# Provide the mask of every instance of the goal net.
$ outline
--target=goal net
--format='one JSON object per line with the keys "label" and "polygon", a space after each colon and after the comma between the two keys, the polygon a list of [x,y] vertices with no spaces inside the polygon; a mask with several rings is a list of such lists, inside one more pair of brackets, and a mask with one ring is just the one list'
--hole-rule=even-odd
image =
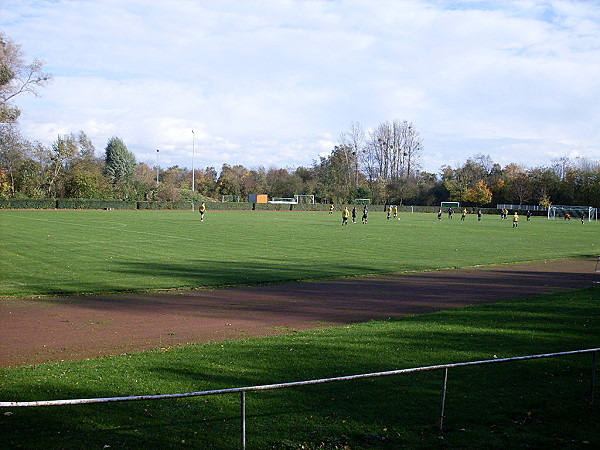
{"label": "goal net", "polygon": [[294,198],[297,204],[314,204],[315,202],[314,195],[294,195]]}
{"label": "goal net", "polygon": [[354,204],[363,205],[371,204],[371,199],[369,198],[357,198],[359,199],[354,199]]}
{"label": "goal net", "polygon": [[460,202],[441,202],[440,205],[441,208],[449,207],[456,208],[460,207]]}
{"label": "goal net", "polygon": [[551,205],[548,209],[548,220],[562,219],[566,220],[575,219],[593,221],[598,220],[598,209],[593,207],[585,206],[557,205]]}
{"label": "goal net", "polygon": [[236,195],[222,195],[222,202],[240,202],[240,196]]}

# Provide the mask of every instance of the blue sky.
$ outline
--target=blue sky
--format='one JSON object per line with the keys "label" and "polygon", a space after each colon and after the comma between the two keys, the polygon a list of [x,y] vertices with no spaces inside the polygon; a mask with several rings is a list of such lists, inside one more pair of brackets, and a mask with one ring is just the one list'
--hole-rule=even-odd
{"label": "blue sky", "polygon": [[422,169],[436,173],[443,164],[455,166],[477,153],[489,154],[494,162],[504,165],[514,162],[530,167],[549,165],[554,157],[600,158],[600,1],[496,1],[274,0],[249,1],[168,0],[0,0],[0,29],[21,45],[27,59],[42,58],[55,80],[38,97],[20,95],[17,102],[23,111],[20,121],[24,136],[50,146],[59,134],[86,132],[101,156],[109,138],[118,135],[139,160],[154,165],[158,148],[160,167],[178,166],[200,168],[239,163],[249,168],[310,166],[320,155],[328,154],[353,121],[368,130],[385,121],[409,120],[423,137]]}

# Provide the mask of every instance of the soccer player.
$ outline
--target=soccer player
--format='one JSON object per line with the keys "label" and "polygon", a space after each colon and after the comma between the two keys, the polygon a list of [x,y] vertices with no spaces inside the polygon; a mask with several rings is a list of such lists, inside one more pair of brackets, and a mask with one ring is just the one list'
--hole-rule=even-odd
{"label": "soccer player", "polygon": [[448,210],[448,215],[450,220],[451,219],[453,218],[453,214],[454,212],[452,207],[451,206]]}
{"label": "soccer player", "polygon": [[477,215],[478,217],[478,221],[481,221],[482,217],[482,213],[481,209],[478,209]]}
{"label": "soccer player", "polygon": [[392,207],[390,204],[387,211],[387,219],[389,220],[391,216],[392,212]]}
{"label": "soccer player", "polygon": [[206,212],[206,207],[205,202],[202,202],[200,208],[199,206],[199,210],[201,221],[203,221],[205,212]]}
{"label": "soccer player", "polygon": [[438,221],[441,221],[442,219],[442,211],[441,207],[438,211],[438,216],[437,214]]}
{"label": "soccer player", "polygon": [[356,223],[356,207],[354,206],[352,210],[352,223]]}
{"label": "soccer player", "polygon": [[518,226],[519,217],[517,212],[516,210],[513,216],[513,228],[517,228]]}
{"label": "soccer player", "polygon": [[467,211],[465,207],[462,211],[461,220],[462,221],[464,221],[467,214]]}
{"label": "soccer player", "polygon": [[393,211],[393,217],[396,218],[397,218],[398,211],[398,207],[395,205],[394,204]]}
{"label": "soccer player", "polygon": [[342,225],[346,225],[347,227],[348,222],[348,218],[350,214],[348,208],[346,207],[345,206],[342,212]]}
{"label": "soccer player", "polygon": [[329,213],[329,214],[333,214],[334,206],[333,202],[330,206]]}
{"label": "soccer player", "polygon": [[529,221],[530,221],[532,214],[530,210],[528,210],[526,214],[526,220]]}
{"label": "soccer player", "polygon": [[366,204],[363,209],[362,222],[363,224],[367,224],[368,222],[368,209]]}

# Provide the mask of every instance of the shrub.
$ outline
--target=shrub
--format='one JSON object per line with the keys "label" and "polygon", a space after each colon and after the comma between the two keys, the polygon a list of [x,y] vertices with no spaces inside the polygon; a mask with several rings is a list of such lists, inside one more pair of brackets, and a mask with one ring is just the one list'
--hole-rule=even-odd
{"label": "shrub", "polygon": [[137,201],[107,200],[85,199],[58,199],[56,202],[56,209],[94,209],[98,210],[107,209],[111,209],[132,210],[137,209]]}
{"label": "shrub", "polygon": [[56,201],[53,199],[0,199],[0,209],[56,209]]}

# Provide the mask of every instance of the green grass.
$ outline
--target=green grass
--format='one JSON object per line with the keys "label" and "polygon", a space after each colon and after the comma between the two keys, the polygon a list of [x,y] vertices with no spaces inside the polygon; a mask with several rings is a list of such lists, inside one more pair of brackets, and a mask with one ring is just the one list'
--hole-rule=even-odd
{"label": "green grass", "polygon": [[486,216],[480,224],[473,215],[463,222],[458,218],[438,222],[435,214],[400,214],[401,220],[386,220],[385,214],[371,212],[369,225],[355,224],[342,228],[339,214],[332,215],[322,212],[267,212],[209,211],[203,224],[196,213],[177,211],[44,211],[1,210],[0,215],[0,296],[52,295],[162,289],[179,289],[239,284],[254,284],[487,264],[494,264],[598,254],[600,224],[557,221],[535,218],[530,222],[522,220],[518,229],[513,229],[510,220],[502,221],[496,216]]}
{"label": "green grass", "polygon": [[[144,353],[88,361],[51,363],[0,371],[2,400],[31,400],[98,397],[195,391],[346,375],[427,365],[598,347],[600,343],[600,289],[590,288],[579,291],[546,295],[395,320],[372,322],[268,338],[159,349]],[[247,432],[249,449],[385,448],[594,448],[600,446],[600,411],[597,387],[595,407],[588,404],[592,355],[585,355],[449,370],[445,433],[441,437],[437,428],[443,374],[439,371],[247,394]],[[198,398],[60,407],[12,408],[0,414],[0,433],[4,447],[44,448],[240,448],[239,394]]]}
{"label": "green grass", "polygon": [[[0,211],[0,296],[50,295],[266,283],[582,256],[598,254],[599,224],[534,219],[515,228],[495,216],[438,222],[434,214],[401,214],[401,221],[386,220],[384,213],[370,213],[370,224],[341,227],[339,214],[280,212],[209,212],[203,224],[195,213],[154,211]],[[592,288],[574,293],[549,295],[402,319],[354,325],[276,337],[181,347],[89,361],[49,363],[0,371],[2,400],[30,400],[98,397],[194,391],[336,376],[450,362],[543,353],[600,346],[600,292]],[[591,356],[576,357],[450,370],[445,434],[440,437],[437,428],[442,373],[435,372],[248,394],[248,448],[355,448],[495,448],[518,447],[571,448],[600,446],[599,408],[587,405]],[[239,448],[239,396],[227,395],[194,399],[62,407],[1,410],[0,433],[5,447],[43,448]]]}

